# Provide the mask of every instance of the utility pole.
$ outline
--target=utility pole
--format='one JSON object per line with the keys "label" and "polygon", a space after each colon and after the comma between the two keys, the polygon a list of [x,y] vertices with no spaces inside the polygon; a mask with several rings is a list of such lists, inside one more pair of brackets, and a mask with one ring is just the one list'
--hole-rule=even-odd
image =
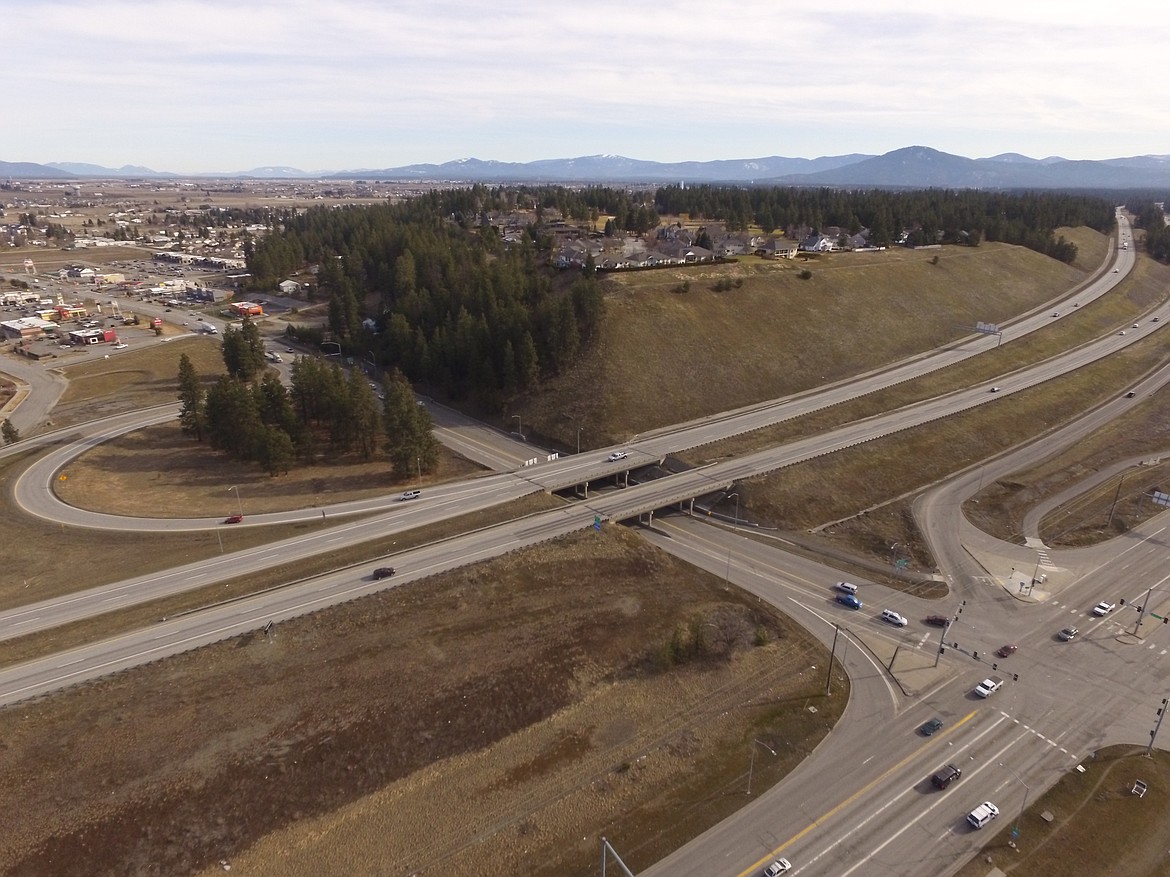
{"label": "utility pole", "polygon": [[831,692],[831,678],[833,663],[835,655],[835,648],[840,630],[839,625],[834,624],[834,635],[831,649],[831,653],[828,665],[828,671],[826,677],[826,689],[825,693],[827,697]]}
{"label": "utility pole", "polygon": [[1107,528],[1111,524],[1116,506],[1118,502],[1122,485],[1128,473],[1123,473],[1120,478],[1117,487],[1113,501],[1111,505],[1106,524]]}

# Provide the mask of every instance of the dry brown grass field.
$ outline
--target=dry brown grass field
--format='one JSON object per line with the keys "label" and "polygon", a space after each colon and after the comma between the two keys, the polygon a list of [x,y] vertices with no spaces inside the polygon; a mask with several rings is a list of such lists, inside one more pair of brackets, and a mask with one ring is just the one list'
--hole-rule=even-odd
{"label": "dry brown grass field", "polygon": [[0,870],[13,875],[185,874],[218,870],[223,859],[254,874],[405,874],[418,870],[477,876],[592,874],[599,832],[619,843],[627,861],[639,869],[742,804],[752,738],[768,740],[782,755],[756,765],[753,788],[763,789],[799,761],[832,726],[847,699],[846,685],[824,698],[824,672],[804,673],[828,659],[823,649],[781,614],[648,547],[632,532],[617,527],[569,538],[278,626],[272,634],[243,637],[0,713],[0,799],[8,816],[0,841]]}
{"label": "dry brown grass field", "polygon": [[[1085,279],[1085,272],[1018,247],[990,243],[977,248],[828,255],[806,263],[745,258],[735,264],[632,273],[607,277],[606,318],[600,341],[572,369],[535,395],[510,409],[539,432],[572,447],[578,425],[591,447],[615,443],[647,430],[798,391],[844,378],[946,343],[967,334],[977,321],[997,322],[1037,306]],[[1104,254],[1107,239],[1088,232],[1085,249]],[[742,279],[741,288],[715,293],[713,286],[722,278]],[[807,266],[813,278],[802,281],[797,274]],[[674,291],[684,280],[690,283],[687,293]]]}

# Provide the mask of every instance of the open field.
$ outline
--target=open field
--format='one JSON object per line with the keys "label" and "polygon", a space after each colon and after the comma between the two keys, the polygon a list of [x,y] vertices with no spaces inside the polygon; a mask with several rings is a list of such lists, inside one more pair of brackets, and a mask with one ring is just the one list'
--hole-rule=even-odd
{"label": "open field", "polygon": [[757,761],[752,788],[763,789],[800,760],[833,725],[845,701],[845,686],[823,698],[824,672],[801,673],[828,660],[824,650],[776,611],[645,545],[633,532],[611,526],[279,625],[272,635],[240,638],[0,713],[0,800],[9,816],[0,840],[0,870],[15,875],[188,874],[228,859],[253,874],[405,874],[420,868],[467,876],[592,874],[599,833],[606,832],[638,869],[741,805],[752,738],[777,746],[781,758]]}

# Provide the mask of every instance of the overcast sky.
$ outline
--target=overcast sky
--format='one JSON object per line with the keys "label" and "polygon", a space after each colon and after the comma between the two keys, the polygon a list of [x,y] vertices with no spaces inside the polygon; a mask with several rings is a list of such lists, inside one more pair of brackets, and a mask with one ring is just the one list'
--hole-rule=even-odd
{"label": "overcast sky", "polygon": [[132,164],[181,173],[246,170],[271,164],[310,170],[380,168],[469,157],[515,162],[610,153],[654,162],[877,153],[917,144],[972,158],[1009,152],[1084,160],[1170,152],[1170,119],[1160,73],[1170,38],[1170,13],[1162,0],[1134,0],[1119,4],[1075,0],[981,0],[954,4],[922,0],[830,0],[822,3],[604,0],[570,3],[553,0],[279,0],[3,0],[4,119],[0,161],[86,161],[111,167]]}

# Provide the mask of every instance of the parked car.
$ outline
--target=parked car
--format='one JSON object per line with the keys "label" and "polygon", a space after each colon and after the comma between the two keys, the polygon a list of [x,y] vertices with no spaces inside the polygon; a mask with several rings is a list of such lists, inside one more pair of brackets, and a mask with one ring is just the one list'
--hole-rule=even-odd
{"label": "parked car", "polygon": [[1080,633],[1077,627],[1069,626],[1059,631],[1058,636],[1061,640],[1067,642],[1072,640]]}
{"label": "parked car", "polygon": [[1108,615],[1115,608],[1115,604],[1107,601],[1101,601],[1092,609],[1092,614],[1096,616],[1101,617]]}
{"label": "parked car", "polygon": [[392,567],[381,567],[375,569],[372,575],[372,579],[379,580],[393,576],[396,570]]}
{"label": "parked car", "polygon": [[859,610],[863,607],[862,601],[855,596],[850,594],[841,594],[836,597],[836,602],[850,609]]}
{"label": "parked car", "polygon": [[996,653],[1000,658],[1005,658],[1013,654],[1018,650],[1018,646],[1013,644],[1005,644],[998,649]]}
{"label": "parked car", "polygon": [[937,717],[929,720],[919,727],[918,731],[923,736],[931,736],[943,727],[944,723],[942,719]]}
{"label": "parked car", "polygon": [[950,620],[949,616],[941,615],[931,615],[924,618],[924,623],[928,625],[940,627],[945,627],[949,624]]}
{"label": "parked car", "polygon": [[243,514],[234,514],[227,517],[223,522],[225,524],[234,524],[242,522],[243,518]]}

